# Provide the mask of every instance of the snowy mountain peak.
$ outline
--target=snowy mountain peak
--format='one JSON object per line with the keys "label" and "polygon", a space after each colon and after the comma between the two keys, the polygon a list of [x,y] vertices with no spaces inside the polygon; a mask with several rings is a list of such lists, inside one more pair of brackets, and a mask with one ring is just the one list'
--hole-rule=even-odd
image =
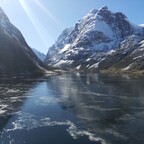
{"label": "snowy mountain peak", "polygon": [[[104,6],[97,10],[93,9],[80,20],[76,23],[74,27],[72,28],[65,29],[56,42],[49,50],[45,61],[51,65],[51,66],[66,67],[79,68],[86,67],[91,67],[94,62],[98,62],[103,58],[98,58],[105,53],[109,52],[109,51],[117,49],[126,38],[132,35],[143,35],[143,32],[142,27],[135,25],[128,21],[127,17],[122,13],[121,12],[117,12],[115,13],[110,11],[107,6]],[[87,65],[86,64],[90,62],[91,60],[91,64]],[[81,63],[81,66],[78,65]]]}
{"label": "snowy mountain peak", "polygon": [[[67,42],[68,43],[69,42],[68,37],[68,35],[75,29],[72,27],[70,28],[66,28],[58,38],[57,41],[57,43],[66,43]],[[64,41],[63,42],[63,40],[64,40]]]}
{"label": "snowy mountain peak", "polygon": [[139,24],[140,27],[144,27],[144,24]]}
{"label": "snowy mountain peak", "polygon": [[89,14],[95,14],[99,11],[97,9],[94,9],[90,10]]}
{"label": "snowy mountain peak", "polygon": [[97,10],[99,11],[97,12],[108,11],[109,11],[108,7],[104,5],[105,6],[103,6]]}
{"label": "snowy mountain peak", "polygon": [[100,8],[98,10],[96,9],[89,10],[91,11],[87,14],[95,14],[101,11],[109,10],[108,9],[108,7],[106,6],[104,6]]}
{"label": "snowy mountain peak", "polygon": [[99,7],[99,11],[102,10],[108,10],[108,7],[105,5],[103,5],[100,9]]}
{"label": "snowy mountain peak", "polygon": [[110,15],[114,14],[107,8],[109,7],[106,6],[101,7],[100,9],[96,10],[97,9],[93,9],[83,18],[87,18],[91,17],[92,19],[92,17],[98,20],[98,18],[100,18]]}

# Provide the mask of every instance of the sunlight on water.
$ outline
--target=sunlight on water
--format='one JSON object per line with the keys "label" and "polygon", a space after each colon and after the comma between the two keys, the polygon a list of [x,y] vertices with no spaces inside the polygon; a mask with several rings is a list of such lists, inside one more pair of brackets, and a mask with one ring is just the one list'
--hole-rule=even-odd
{"label": "sunlight on water", "polygon": [[[143,135],[144,131],[143,127],[144,123],[144,99],[143,95],[144,91],[142,87],[143,83],[143,77],[130,77],[127,80],[127,77],[103,75],[91,74],[65,74],[60,76],[52,76],[47,79],[40,79],[42,80],[35,79],[0,82],[0,89],[0,139],[1,143],[36,143],[41,143],[45,144],[49,141],[54,144],[58,143],[72,143],[79,144],[81,143],[86,144],[90,144],[94,143],[99,144],[125,144],[130,143],[132,144],[144,142]],[[38,138],[34,136],[38,134]],[[28,136],[31,135],[31,138]]]}

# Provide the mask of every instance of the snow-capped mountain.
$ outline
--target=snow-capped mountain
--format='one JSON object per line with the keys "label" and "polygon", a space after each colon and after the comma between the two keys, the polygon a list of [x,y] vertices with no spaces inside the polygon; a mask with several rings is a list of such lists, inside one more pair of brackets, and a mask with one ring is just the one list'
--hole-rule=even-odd
{"label": "snow-capped mountain", "polygon": [[144,69],[144,37],[132,35],[122,42],[120,48],[115,51],[107,56],[99,65],[99,69],[101,70],[118,71],[124,71],[122,72],[129,71],[143,71]]}
{"label": "snow-capped mountain", "polygon": [[20,31],[12,24],[11,23],[6,15],[2,9],[0,7],[0,76],[10,76],[25,75],[36,74],[36,73],[45,71],[44,67],[46,67],[39,59],[34,53],[31,49],[27,44]]}
{"label": "snow-capped mountain", "polygon": [[33,48],[32,49],[33,51],[41,61],[45,61],[44,60],[46,57],[47,56],[43,53]]}
{"label": "snow-capped mountain", "polygon": [[144,32],[142,26],[139,26],[129,22],[127,18],[123,13],[119,12],[114,13],[109,10],[106,6],[104,6],[98,10],[93,9],[89,13],[76,23],[74,27],[65,29],[62,33],[58,38],[55,44],[51,47],[50,47],[45,60],[46,63],[51,66],[63,68],[88,69],[98,68],[100,62],[104,60],[106,57],[114,52],[120,47],[122,42],[129,37],[133,35],[137,38],[137,36],[142,37]]}

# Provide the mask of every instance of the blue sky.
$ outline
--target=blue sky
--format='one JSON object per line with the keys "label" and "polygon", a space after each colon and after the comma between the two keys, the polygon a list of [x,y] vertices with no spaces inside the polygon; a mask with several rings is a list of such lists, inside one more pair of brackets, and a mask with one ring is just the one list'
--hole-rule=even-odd
{"label": "blue sky", "polygon": [[21,31],[27,42],[31,47],[37,49],[42,52],[47,53],[49,47],[55,42],[57,38],[64,29],[72,26],[80,19],[92,9],[98,9],[104,5],[108,6],[111,11],[115,12],[120,11],[124,13],[128,18],[130,21],[136,24],[140,24],[144,23],[144,0],[0,0],[0,5],[8,16],[11,22]]}

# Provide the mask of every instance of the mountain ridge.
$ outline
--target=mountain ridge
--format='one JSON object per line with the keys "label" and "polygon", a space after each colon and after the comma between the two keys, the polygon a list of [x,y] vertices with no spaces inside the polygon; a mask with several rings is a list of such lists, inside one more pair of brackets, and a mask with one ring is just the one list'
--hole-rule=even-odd
{"label": "mountain ridge", "polygon": [[51,47],[50,47],[46,57],[45,62],[46,63],[51,66],[62,68],[75,69],[97,69],[99,65],[100,62],[103,61],[113,50],[113,52],[121,47],[121,44],[124,40],[133,35],[141,37],[143,37],[144,33],[144,28],[141,26],[131,23],[123,13],[119,12],[114,13],[109,10],[108,7],[104,6],[98,10],[94,9],[89,12],[89,13],[76,23],[74,27],[65,29],[62,33],[58,38],[55,44]]}
{"label": "mountain ridge", "polygon": [[41,61],[45,61],[44,60],[46,56],[45,54],[34,48],[32,48],[33,51]]}
{"label": "mountain ridge", "polygon": [[30,75],[41,74],[46,71],[47,66],[41,62],[37,56],[34,53],[30,47],[29,47],[20,31],[11,23],[7,16],[2,9],[1,7],[0,10],[0,44],[1,42],[0,49],[0,77],[7,76],[5,77],[20,76],[25,76]]}

